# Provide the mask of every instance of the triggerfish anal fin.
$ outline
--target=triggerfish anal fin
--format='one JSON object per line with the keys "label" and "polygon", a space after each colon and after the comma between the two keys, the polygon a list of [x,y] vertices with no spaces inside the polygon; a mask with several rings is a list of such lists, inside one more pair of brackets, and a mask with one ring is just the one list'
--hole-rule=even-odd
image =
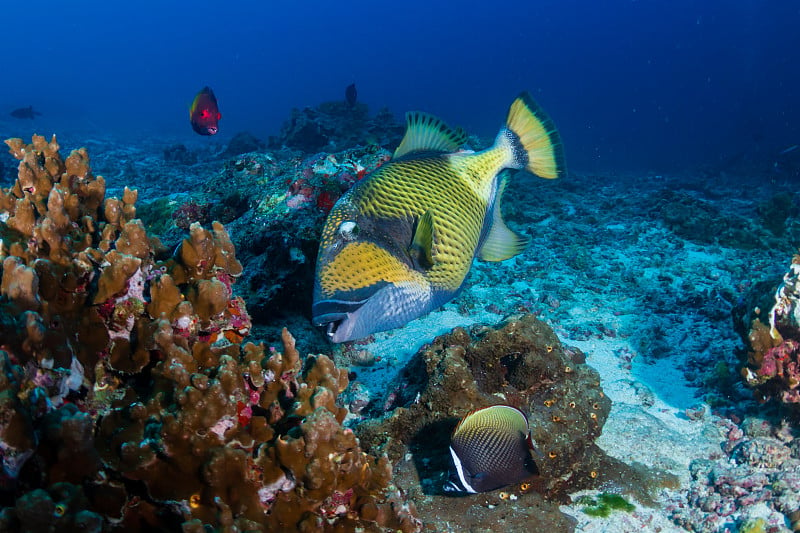
{"label": "triggerfish anal fin", "polygon": [[530,241],[527,237],[518,234],[506,226],[501,213],[501,199],[509,180],[508,174],[503,174],[499,185],[491,211],[491,220],[486,220],[489,225],[488,233],[477,254],[479,258],[485,261],[502,261],[513,257],[526,248]]}
{"label": "triggerfish anal fin", "polygon": [[518,139],[515,148],[520,148],[519,158],[519,167],[524,169],[543,178],[551,179],[566,176],[566,166],[561,138],[552,121],[534,101],[526,91],[520,95],[512,104],[509,110],[506,128],[515,134]]}
{"label": "triggerfish anal fin", "polygon": [[435,116],[422,112],[410,112],[406,114],[407,125],[405,135],[392,157],[398,158],[413,152],[454,152],[467,141],[467,134],[462,128],[452,129]]}
{"label": "triggerfish anal fin", "polygon": [[418,221],[409,252],[413,260],[423,269],[430,269],[433,265],[432,251],[433,245],[433,217],[432,213],[429,209]]}

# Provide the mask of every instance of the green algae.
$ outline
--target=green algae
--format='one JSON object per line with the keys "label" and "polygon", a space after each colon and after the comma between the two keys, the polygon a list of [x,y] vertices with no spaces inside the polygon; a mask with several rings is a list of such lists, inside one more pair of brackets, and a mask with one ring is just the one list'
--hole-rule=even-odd
{"label": "green algae", "polygon": [[745,523],[740,526],[739,531],[741,533],[766,533],[768,524],[765,519],[758,517],[760,518],[752,518],[748,519]]}
{"label": "green algae", "polygon": [[612,511],[617,511],[631,512],[635,510],[635,506],[627,501],[621,495],[610,493],[601,493],[595,497],[589,496],[582,496],[577,501],[577,503],[585,506],[580,510],[589,516],[598,517],[608,517]]}
{"label": "green algae", "polygon": [[143,203],[137,205],[136,212],[138,218],[142,220],[143,224],[147,227],[149,232],[159,235],[163,234],[172,226],[173,222],[172,214],[178,204],[177,200],[166,197],[157,199],[148,203]]}

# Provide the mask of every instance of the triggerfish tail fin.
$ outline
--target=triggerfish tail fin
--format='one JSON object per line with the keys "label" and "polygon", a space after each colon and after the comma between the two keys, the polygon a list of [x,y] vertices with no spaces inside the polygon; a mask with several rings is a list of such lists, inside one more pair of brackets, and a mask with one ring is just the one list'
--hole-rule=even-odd
{"label": "triggerfish tail fin", "polygon": [[530,242],[530,238],[518,234],[509,228],[502,219],[501,206],[501,200],[509,179],[508,173],[504,173],[501,177],[498,190],[490,213],[491,219],[487,235],[477,254],[480,259],[486,261],[502,261],[515,256],[523,251]]}
{"label": "triggerfish tail fin", "polygon": [[566,176],[566,167],[561,139],[552,121],[534,101],[526,91],[520,95],[512,104],[509,110],[506,126],[507,130],[514,134],[511,142],[514,153],[514,167],[526,170],[543,178],[551,179]]}
{"label": "triggerfish tail fin", "polygon": [[452,129],[435,116],[421,112],[410,112],[405,115],[407,124],[405,134],[393,157],[398,158],[413,152],[455,152],[466,142],[467,138],[466,132],[462,128]]}

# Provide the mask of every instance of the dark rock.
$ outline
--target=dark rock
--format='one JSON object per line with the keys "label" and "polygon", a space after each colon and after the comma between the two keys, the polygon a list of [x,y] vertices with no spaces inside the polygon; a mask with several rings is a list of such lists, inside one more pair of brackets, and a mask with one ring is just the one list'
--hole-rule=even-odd
{"label": "dark rock", "polygon": [[[368,443],[395,458],[401,451],[402,445],[407,444],[426,427],[435,427],[443,421],[462,417],[471,410],[500,403],[516,406],[529,414],[529,423],[538,456],[537,465],[551,493],[580,489],[576,486],[591,478],[582,468],[594,462],[586,455],[596,453],[594,441],[600,434],[611,407],[611,401],[603,394],[598,373],[588,365],[577,363],[576,349],[565,349],[551,328],[530,314],[517,319],[512,319],[496,329],[483,327],[471,333],[461,328],[437,338],[414,357],[399,379],[403,384],[403,398],[396,403],[401,406],[382,418],[363,423],[358,429],[362,443]],[[450,424],[443,434],[449,434]]]}
{"label": "dark rock", "polygon": [[197,155],[187,149],[185,145],[181,144],[175,144],[164,149],[163,153],[164,159],[166,162],[184,165],[192,165],[197,163]]}
{"label": "dark rock", "polygon": [[235,157],[242,154],[261,151],[266,147],[265,143],[249,132],[244,131],[236,133],[221,155],[224,157]]}
{"label": "dark rock", "polygon": [[725,246],[742,249],[766,248],[770,246],[769,236],[749,220],[735,213],[721,213],[711,202],[700,199],[690,194],[665,189],[651,196],[647,202],[651,204],[650,212],[664,222],[665,226],[679,237],[701,244],[719,244]]}
{"label": "dark rock", "polygon": [[758,212],[761,218],[763,225],[776,236],[781,236],[785,233],[786,227],[786,222],[789,217],[795,214],[797,210],[794,204],[794,195],[788,192],[782,192],[775,195],[767,201],[758,206]]}
{"label": "dark rock", "polygon": [[[527,412],[534,448],[533,456],[540,474],[524,484],[506,489],[520,495],[520,509],[537,506],[537,514],[525,516],[526,525],[518,530],[573,531],[574,522],[558,511],[558,504],[569,501],[569,494],[582,490],[612,487],[623,493],[631,493],[640,501],[652,504],[657,491],[666,486],[677,486],[674,477],[637,465],[628,465],[605,454],[595,443],[610,412],[611,402],[603,393],[598,372],[581,361],[586,359],[579,349],[564,346],[550,327],[530,314],[510,319],[496,328],[477,326],[470,331],[460,328],[439,337],[415,355],[386,394],[392,402],[375,402],[392,410],[381,417],[363,421],[355,428],[361,444],[374,452],[386,453],[395,461],[410,451],[416,472],[409,472],[411,462],[400,460],[395,478],[399,482],[417,480],[421,487],[417,508],[424,520],[442,520],[455,530],[492,518],[491,512],[475,511],[498,493],[484,493],[457,498],[444,496],[441,488],[450,471],[450,436],[459,419],[473,410],[496,404],[512,405]],[[367,416],[380,416],[380,407],[371,404]]]}
{"label": "dark rock", "polygon": [[293,109],[290,118],[284,123],[278,136],[270,138],[270,148],[288,147],[310,153],[322,150],[337,151],[357,145],[377,144],[394,146],[400,143],[405,125],[398,124],[391,113],[385,109],[380,110],[374,118],[370,118],[366,104],[360,103],[350,106],[345,102],[325,102],[315,108]]}

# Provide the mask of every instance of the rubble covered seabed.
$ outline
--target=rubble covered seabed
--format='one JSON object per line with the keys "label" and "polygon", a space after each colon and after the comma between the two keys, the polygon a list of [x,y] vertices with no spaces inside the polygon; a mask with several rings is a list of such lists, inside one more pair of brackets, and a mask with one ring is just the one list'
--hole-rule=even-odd
{"label": "rubble covered seabed", "polygon": [[[800,231],[792,194],[773,188],[736,184],[722,172],[706,174],[703,186],[675,177],[572,176],[566,180],[520,184],[506,207],[510,224],[531,234],[531,248],[503,264],[476,263],[464,293],[442,309],[401,329],[333,348],[306,320],[318,235],[327,211],[345,190],[391,156],[386,149],[402,132],[385,113],[378,122],[361,109],[351,115],[333,104],[296,112],[268,147],[245,135],[214,156],[175,145],[126,165],[110,184],[92,173],[85,148],[62,158],[56,138],[6,141],[19,166],[14,183],[0,192],[0,457],[0,529],[7,531],[221,530],[382,531],[530,530],[577,531],[797,531],[800,527],[800,441],[797,437],[800,364],[799,260],[791,259]],[[449,469],[449,435],[459,418],[471,410],[500,402],[528,412],[540,477],[490,493],[454,498],[440,491]],[[102,150],[100,164],[111,170],[125,147]],[[355,147],[366,131],[379,142]],[[189,174],[203,183],[187,189]]]}

